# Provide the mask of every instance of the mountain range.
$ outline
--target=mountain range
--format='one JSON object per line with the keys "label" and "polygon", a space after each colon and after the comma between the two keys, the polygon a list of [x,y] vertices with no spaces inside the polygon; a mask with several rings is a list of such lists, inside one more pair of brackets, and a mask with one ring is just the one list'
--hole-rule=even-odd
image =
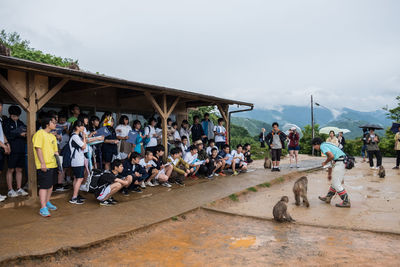
{"label": "mountain range", "polygon": [[[293,106],[288,105],[282,106],[278,109],[255,109],[249,112],[235,113],[232,116],[232,123],[245,127],[251,135],[255,135],[259,133],[261,128],[269,129],[272,122],[276,121],[282,126],[287,123],[295,124],[302,128],[307,125],[311,125],[311,114],[310,107]],[[366,123],[370,123],[379,124],[385,128],[389,127],[391,125],[392,121],[386,117],[386,111],[382,110],[377,110],[368,112],[355,110],[348,108],[344,108],[341,110],[332,110],[322,107],[314,107],[314,119],[315,123],[320,125],[320,127],[331,126],[348,129],[352,131],[344,136],[348,138],[353,139],[362,135],[362,132],[359,126]],[[384,133],[382,130],[380,134]]]}

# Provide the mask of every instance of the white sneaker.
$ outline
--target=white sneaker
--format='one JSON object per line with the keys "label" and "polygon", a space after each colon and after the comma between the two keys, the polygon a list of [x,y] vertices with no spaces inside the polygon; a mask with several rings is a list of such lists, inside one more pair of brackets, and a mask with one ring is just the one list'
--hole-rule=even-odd
{"label": "white sneaker", "polygon": [[296,168],[300,168],[300,165],[298,164],[297,163]]}
{"label": "white sneaker", "polygon": [[156,179],[153,183],[154,186],[156,186],[160,185],[158,181]]}
{"label": "white sneaker", "polygon": [[155,185],[150,181],[149,181],[144,184],[147,186],[154,187]]}
{"label": "white sneaker", "polygon": [[18,195],[12,188],[7,194],[8,197],[12,197],[13,198],[18,196]]}
{"label": "white sneaker", "polygon": [[375,167],[376,170],[379,170],[379,167]]}
{"label": "white sneaker", "polygon": [[27,196],[28,194],[24,189],[20,188],[20,189],[16,191],[18,192],[16,192],[18,196]]}
{"label": "white sneaker", "polygon": [[162,183],[162,186],[169,188],[173,186],[167,182],[164,183]]}
{"label": "white sneaker", "polygon": [[141,188],[145,189],[146,187],[145,183],[144,182],[143,180],[140,186]]}
{"label": "white sneaker", "polygon": [[0,202],[5,200],[7,197],[8,196],[2,195],[0,193]]}
{"label": "white sneaker", "polygon": [[375,167],[371,166],[373,167],[370,167],[370,169],[375,170]]}
{"label": "white sneaker", "polygon": [[290,164],[290,168],[293,168],[293,166],[294,165]]}

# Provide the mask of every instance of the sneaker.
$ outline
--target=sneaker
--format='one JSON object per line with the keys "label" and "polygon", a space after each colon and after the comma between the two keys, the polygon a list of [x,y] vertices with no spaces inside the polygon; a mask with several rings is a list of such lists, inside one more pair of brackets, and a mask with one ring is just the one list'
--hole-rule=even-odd
{"label": "sneaker", "polygon": [[297,163],[296,168],[300,168],[300,165],[298,164]]}
{"label": "sneaker", "polygon": [[125,196],[129,196],[129,192],[128,189],[124,188],[122,191],[122,194]]}
{"label": "sneaker", "polygon": [[173,186],[167,182],[165,182],[161,184],[163,186],[169,188]]}
{"label": "sneaker", "polygon": [[213,173],[211,174],[207,177],[208,179],[212,179],[214,175]]}
{"label": "sneaker", "polygon": [[350,202],[348,201],[344,202],[343,200],[343,202],[335,205],[336,207],[345,208],[350,208],[351,206]]}
{"label": "sneaker", "polygon": [[227,175],[223,172],[220,172],[219,175],[224,177],[225,176]]}
{"label": "sneaker", "polygon": [[18,196],[27,196],[28,194],[26,191],[21,188],[16,191],[16,192]]}
{"label": "sneaker", "polygon": [[375,167],[371,166],[373,167],[370,167],[370,169],[375,170]]}
{"label": "sneaker", "polygon": [[149,181],[144,184],[147,186],[154,187],[155,185],[150,181]]}
{"label": "sneaker", "polygon": [[4,201],[7,197],[8,196],[1,195],[0,193],[0,202]]}
{"label": "sneaker", "polygon": [[81,196],[81,195],[78,194],[77,198],[83,201],[87,200],[86,199],[86,198]]}
{"label": "sneaker", "polygon": [[276,167],[276,171],[279,172],[281,171],[279,166],[277,169]]}
{"label": "sneaker", "polygon": [[152,182],[154,186],[157,186],[161,184],[156,180],[155,180]]}
{"label": "sneaker", "polygon": [[214,175],[218,177],[220,175],[218,173],[214,173]]}
{"label": "sneaker", "polygon": [[290,168],[293,168],[293,166],[294,165],[290,164]]}
{"label": "sneaker", "polygon": [[67,187],[63,185],[59,186],[57,186],[55,190],[57,192],[64,192],[69,190],[68,187]]}
{"label": "sneaker", "polygon": [[275,172],[276,170],[274,166],[272,169],[271,167],[271,172]]}
{"label": "sneaker", "polygon": [[7,195],[8,197],[12,197],[13,198],[18,196],[18,194],[12,189],[8,191]]}
{"label": "sneaker", "polygon": [[327,196],[323,197],[319,196],[318,198],[322,201],[328,204],[330,204],[332,197]]}
{"label": "sneaker", "polygon": [[41,208],[39,212],[40,215],[44,217],[50,217],[51,215],[47,207],[43,207],[45,208]]}
{"label": "sneaker", "polygon": [[70,202],[68,203],[75,204],[79,205],[84,204],[84,201],[83,201],[77,197],[76,198],[72,198],[68,201]]}
{"label": "sneaker", "polygon": [[54,205],[49,201],[50,202],[47,202],[46,206],[49,210],[53,210],[53,211],[57,210],[57,207]]}
{"label": "sneaker", "polygon": [[146,189],[146,186],[144,181],[142,181],[142,184],[141,182],[140,186],[142,189]]}
{"label": "sneaker", "polygon": [[391,169],[399,169],[399,166],[396,166]]}
{"label": "sneaker", "polygon": [[239,174],[237,171],[236,171],[231,175],[236,176]]}
{"label": "sneaker", "polygon": [[176,178],[175,183],[181,186],[184,186],[185,185],[182,180],[178,179],[177,180]]}
{"label": "sneaker", "polygon": [[143,192],[140,187],[141,186],[139,186],[134,188],[130,191],[137,193],[142,193]]}
{"label": "sneaker", "polygon": [[99,205],[100,204],[102,206],[113,206],[113,204],[107,200],[103,200],[105,201],[100,201]]}
{"label": "sneaker", "polygon": [[112,197],[111,196],[108,200],[108,202],[110,202],[112,204],[116,204],[119,202],[117,201]]}

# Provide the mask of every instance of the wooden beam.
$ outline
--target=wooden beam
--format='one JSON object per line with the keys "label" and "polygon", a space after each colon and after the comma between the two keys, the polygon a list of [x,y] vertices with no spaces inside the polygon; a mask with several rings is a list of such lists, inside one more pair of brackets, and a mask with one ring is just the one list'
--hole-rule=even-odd
{"label": "wooden beam", "polygon": [[56,85],[47,92],[44,96],[39,99],[37,104],[38,108],[39,109],[40,109],[52,98],[60,91],[69,80],[69,79],[64,78]]}
{"label": "wooden beam", "polygon": [[27,110],[28,106],[28,102],[26,100],[5,78],[1,73],[0,76],[0,86],[3,87],[8,94],[25,110]]}
{"label": "wooden beam", "polygon": [[167,112],[167,98],[166,94],[163,94],[163,112],[166,118],[167,117],[169,116],[166,116]]}
{"label": "wooden beam", "polygon": [[224,110],[220,104],[217,104],[217,106],[221,115],[227,124],[228,120],[227,115]]}
{"label": "wooden beam", "polygon": [[171,114],[175,108],[178,103],[180,99],[180,97],[177,97],[170,108],[167,113],[167,117],[166,115],[167,119]]}
{"label": "wooden beam", "polygon": [[160,115],[161,117],[165,117],[166,113],[165,115],[163,111],[161,108],[158,104],[156,100],[154,98],[149,92],[146,92],[144,93],[145,95],[152,104],[154,108],[155,108]]}

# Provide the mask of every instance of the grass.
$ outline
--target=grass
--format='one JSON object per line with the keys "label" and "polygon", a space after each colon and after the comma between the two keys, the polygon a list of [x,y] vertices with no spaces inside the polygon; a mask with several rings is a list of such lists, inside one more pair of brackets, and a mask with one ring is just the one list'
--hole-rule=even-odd
{"label": "grass", "polygon": [[247,190],[253,192],[257,192],[258,190],[254,187],[249,187],[251,188],[247,188]]}
{"label": "grass", "polygon": [[179,219],[175,216],[171,218],[172,220],[173,221],[177,221]]}
{"label": "grass", "polygon": [[261,184],[258,186],[263,187],[268,187],[268,188],[272,185],[268,182]]}
{"label": "grass", "polygon": [[276,179],[278,180],[276,181],[280,182],[284,182],[285,181],[284,177],[280,177]]}
{"label": "grass", "polygon": [[233,201],[239,201],[238,196],[236,194],[232,194],[228,196],[230,197],[229,198]]}

